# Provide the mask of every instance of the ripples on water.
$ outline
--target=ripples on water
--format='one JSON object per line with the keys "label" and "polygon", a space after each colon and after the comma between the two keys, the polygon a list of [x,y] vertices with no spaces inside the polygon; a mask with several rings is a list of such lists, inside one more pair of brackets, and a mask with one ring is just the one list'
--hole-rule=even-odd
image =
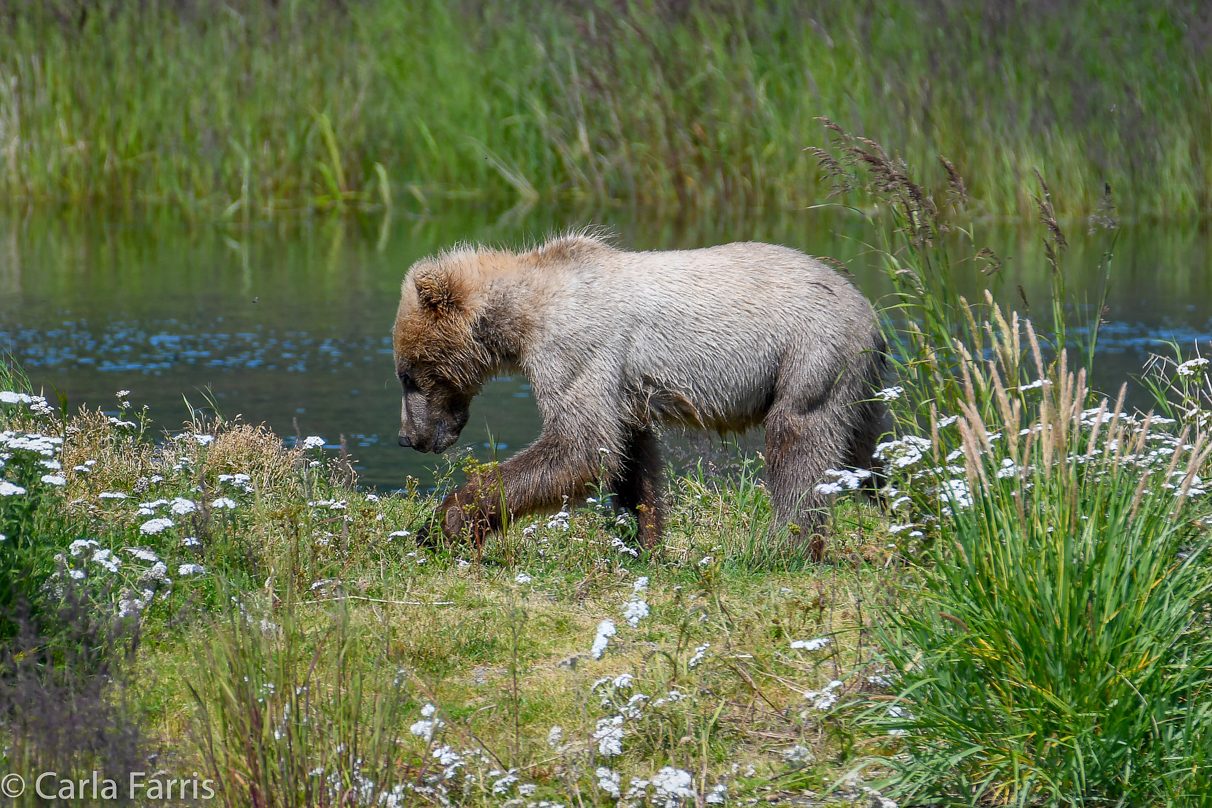
{"label": "ripples on water", "polygon": [[[403,274],[415,259],[464,239],[517,246],[547,232],[589,223],[591,216],[569,222],[539,213],[518,224],[503,224],[483,216],[431,218],[382,233],[376,223],[340,221],[290,234],[191,232],[158,222],[110,226],[43,219],[0,222],[0,347],[13,352],[38,387],[65,393],[70,404],[115,409],[114,391],[128,388],[137,407],[147,403],[158,426],[173,428],[209,399],[225,415],[268,424],[283,436],[321,434],[334,446],[344,434],[365,483],[389,489],[401,486],[407,473],[431,483],[439,459],[395,446],[400,401],[391,358],[390,330]],[[1187,350],[1212,338],[1212,281],[1208,234],[1195,227],[1125,227],[1117,240],[1096,382],[1109,390],[1140,370],[1148,355],[1173,340]],[[847,261],[870,297],[887,291],[876,271],[866,265],[862,223],[806,217],[708,223],[693,227],[614,221],[620,246],[638,249],[689,247],[747,239],[780,242]],[[505,457],[537,435],[539,419],[524,378],[492,380],[475,403],[462,443],[482,457]],[[996,251],[1009,259],[1010,274],[1001,285],[1019,309],[1018,284],[1028,300],[1045,304],[1049,280],[1034,231],[1001,230],[987,234]],[[1096,301],[1102,283],[1096,264],[1107,242],[1070,232],[1069,283],[1079,300]],[[975,298],[981,276],[974,270],[959,281]]]}

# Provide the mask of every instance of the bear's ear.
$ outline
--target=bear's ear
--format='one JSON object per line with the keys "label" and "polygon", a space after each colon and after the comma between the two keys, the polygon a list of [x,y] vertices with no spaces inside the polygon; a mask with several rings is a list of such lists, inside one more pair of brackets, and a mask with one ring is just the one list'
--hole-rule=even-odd
{"label": "bear's ear", "polygon": [[420,305],[439,317],[452,317],[466,308],[466,291],[450,273],[435,269],[427,268],[415,274],[414,283]]}

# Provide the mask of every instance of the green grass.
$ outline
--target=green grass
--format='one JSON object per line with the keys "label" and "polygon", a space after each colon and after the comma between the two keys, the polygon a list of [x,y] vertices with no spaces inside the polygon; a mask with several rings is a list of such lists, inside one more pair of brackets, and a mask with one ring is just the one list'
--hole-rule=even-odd
{"label": "green grass", "polygon": [[13,5],[0,19],[0,189],[7,201],[127,210],[167,205],[194,218],[242,222],[351,206],[424,210],[451,200],[504,207],[540,200],[636,206],[655,211],[799,207],[821,201],[815,164],[801,149],[821,143],[814,117],[826,115],[922,167],[945,153],[965,176],[977,211],[999,216],[1026,216],[1034,207],[1026,184],[1034,167],[1045,167],[1063,215],[1094,211],[1108,181],[1131,216],[1192,216],[1209,211],[1212,53],[1201,42],[1207,23],[1190,5],[1177,2],[1150,5],[1110,0],[1056,8],[1029,0],[995,7],[976,2],[859,4],[724,1],[673,6],[645,3],[508,4],[487,0],[454,5],[423,0],[363,0],[349,3],[175,2],[57,2]]}

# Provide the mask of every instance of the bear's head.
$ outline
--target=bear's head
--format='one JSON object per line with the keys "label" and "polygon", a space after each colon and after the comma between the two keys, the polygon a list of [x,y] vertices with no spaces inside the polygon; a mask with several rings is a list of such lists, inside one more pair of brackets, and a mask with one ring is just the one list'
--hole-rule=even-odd
{"label": "bear's head", "polygon": [[484,295],[475,273],[449,255],[435,260],[423,260],[412,267],[405,279],[393,334],[393,344],[397,375],[402,385],[402,405],[399,444],[419,451],[441,453],[455,443],[468,420],[471,401],[479,391],[493,364],[493,357],[479,334],[484,312]]}

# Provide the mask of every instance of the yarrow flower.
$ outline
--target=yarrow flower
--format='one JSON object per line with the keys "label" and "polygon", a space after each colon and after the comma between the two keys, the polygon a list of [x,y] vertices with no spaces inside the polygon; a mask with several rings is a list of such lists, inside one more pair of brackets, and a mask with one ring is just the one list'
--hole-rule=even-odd
{"label": "yarrow flower", "polygon": [[1209,364],[1209,358],[1198,357],[1182,363],[1177,368],[1178,374],[1184,376],[1194,376]]}
{"label": "yarrow flower", "polygon": [[808,691],[804,694],[807,699],[812,702],[814,708],[821,711],[826,711],[832,708],[838,702],[838,696],[835,691],[842,686],[841,680],[833,680],[821,691]]}
{"label": "yarrow flower", "polygon": [[173,527],[175,523],[171,519],[165,518],[156,518],[148,521],[140,526],[140,532],[146,535],[152,535],[157,534],[166,529]]}
{"label": "yarrow flower", "polygon": [[693,802],[695,798],[695,792],[693,788],[693,778],[690,773],[682,769],[666,766],[661,769],[653,778],[652,783],[656,790],[656,796],[659,800],[663,799],[666,808],[674,808],[684,800]]}
{"label": "yarrow flower", "polygon": [[922,459],[924,451],[928,450],[932,445],[930,440],[908,434],[900,439],[882,442],[878,444],[873,455],[875,459],[887,462],[896,468],[905,468],[914,464]]}
{"label": "yarrow flower", "polygon": [[234,509],[237,507],[237,503],[232,499],[225,497],[220,497],[212,502],[212,507],[216,509]]}
{"label": "yarrow flower", "polygon": [[322,437],[313,435],[303,439],[301,445],[304,450],[323,448],[327,442]]}
{"label": "yarrow flower", "polygon": [[196,563],[186,563],[179,566],[178,573],[179,576],[201,575],[205,573],[206,571],[204,566]]}
{"label": "yarrow flower", "polygon": [[187,515],[196,511],[198,507],[196,503],[189,499],[181,497],[175,497],[171,503],[170,510],[176,515],[180,516]]}
{"label": "yarrow flower", "polygon": [[593,734],[593,739],[598,745],[598,753],[605,757],[614,757],[622,754],[622,743],[624,736],[623,724],[624,720],[623,716],[615,716],[608,718],[600,719]]}
{"label": "yarrow flower", "polygon": [[798,649],[810,651],[816,651],[821,649],[831,643],[831,638],[825,637],[806,640],[795,640],[790,643],[792,649]]}
{"label": "yarrow flower", "polygon": [[0,480],[0,496],[7,497],[24,495],[28,492],[25,488],[17,485],[5,480]]}
{"label": "yarrow flower", "polygon": [[69,552],[74,557],[78,557],[85,551],[91,548],[98,547],[98,541],[90,539],[78,539],[69,544]]}
{"label": "yarrow flower", "polygon": [[605,792],[611,797],[617,799],[621,796],[620,790],[621,778],[620,774],[606,767],[598,767],[595,772],[595,775],[598,779],[597,785],[601,790]]}
{"label": "yarrow flower", "polygon": [[623,606],[623,615],[627,623],[633,628],[638,627],[639,621],[648,617],[650,613],[648,604],[642,599],[636,598],[627,602]]}
{"label": "yarrow flower", "polygon": [[904,388],[900,386],[895,386],[880,390],[876,393],[876,397],[884,401],[890,401],[899,399],[904,392]]}
{"label": "yarrow flower", "polygon": [[99,564],[112,573],[116,573],[121,565],[121,561],[113,555],[111,551],[107,549],[97,549],[91,557],[91,561]]}
{"label": "yarrow flower", "polygon": [[840,493],[844,490],[856,490],[865,479],[869,479],[873,474],[867,469],[854,469],[850,470],[826,469],[824,475],[834,478],[835,482],[819,483],[815,488],[816,492],[829,495]]}
{"label": "yarrow flower", "polygon": [[519,584],[527,584],[532,582],[533,578],[525,572],[519,572],[515,577],[515,582]]}
{"label": "yarrow flower", "polygon": [[594,659],[600,659],[606,650],[610,637],[614,637],[617,632],[615,625],[612,621],[607,619],[600,622],[595,633],[595,638],[591,648],[591,654]]}

